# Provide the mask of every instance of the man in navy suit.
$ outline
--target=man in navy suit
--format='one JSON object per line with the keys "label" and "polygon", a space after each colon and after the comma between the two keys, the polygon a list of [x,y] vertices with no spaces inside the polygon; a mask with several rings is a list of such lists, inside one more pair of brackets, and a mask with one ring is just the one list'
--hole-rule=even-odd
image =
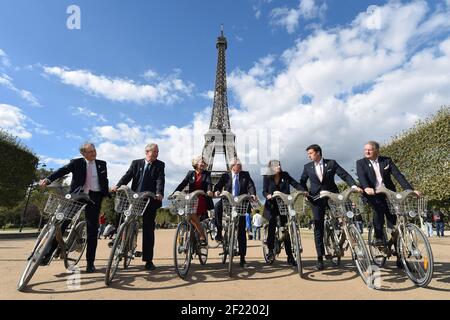
{"label": "man in navy suit", "polygon": [[[320,146],[316,144],[314,144],[307,147],[306,149],[308,156],[312,162],[306,164],[300,179],[300,185],[304,191],[308,191],[311,196],[314,197],[320,194],[320,191],[329,191],[335,193],[339,193],[338,187],[335,183],[334,178],[336,174],[350,186],[350,187],[358,189],[362,193],[362,189],[358,188],[355,181],[335,160],[325,159],[322,158],[322,150]],[[327,203],[327,199],[318,199],[311,202],[314,222],[314,232],[315,242],[318,259],[316,266],[318,270],[324,270],[323,257],[325,254],[324,241],[324,220]],[[309,191],[306,184],[309,178],[310,184],[310,188]]]}
{"label": "man in navy suit", "polygon": [[[235,197],[245,194],[249,194],[252,195],[253,200],[256,200],[256,191],[254,183],[248,171],[242,171],[242,165],[239,159],[234,158],[230,164],[231,172],[224,173],[217,184],[215,185],[214,189],[216,197],[220,195],[220,192],[224,190],[230,192]],[[238,242],[240,257],[240,267],[246,267],[247,265],[245,259],[247,244],[245,228],[246,226],[246,221],[245,216],[241,216],[239,221],[238,238]],[[222,199],[215,204],[215,218],[218,231],[217,240],[222,240],[222,224],[223,210]]]}
{"label": "man in navy suit", "polygon": [[[379,144],[374,141],[369,141],[364,147],[364,158],[357,161],[357,173],[360,184],[364,190],[365,196],[369,204],[374,210],[373,220],[375,235],[375,245],[379,246],[384,244],[383,229],[385,215],[388,222],[388,227],[391,228],[396,224],[396,215],[390,213],[386,198],[383,194],[375,194],[375,190],[383,185],[388,189],[396,192],[396,188],[391,178],[391,174],[395,177],[403,189],[413,190],[412,186],[406,179],[394,163],[390,157],[379,156]],[[397,260],[397,266],[402,266],[401,262]],[[417,195],[421,195],[419,191],[415,191]]]}
{"label": "man in navy suit", "polygon": [[[87,265],[86,272],[91,273],[96,271],[94,264],[97,245],[97,239],[99,214],[103,197],[109,196],[107,173],[107,165],[105,161],[95,159],[97,155],[94,144],[90,143],[85,143],[80,148],[80,152],[83,158],[72,159],[70,163],[61,168],[46,178],[40,181],[40,186],[45,187],[53,181],[66,175],[72,172],[72,179],[70,187],[70,193],[81,192],[85,192],[93,202],[86,205],[85,214],[87,225],[87,246],[86,255]],[[52,253],[57,246],[57,242],[55,240],[49,254],[44,257],[43,265],[49,262]],[[64,223],[61,229],[65,229],[69,223]]]}
{"label": "man in navy suit", "polygon": [[149,191],[155,193],[157,200],[151,200],[144,213],[143,218],[143,261],[146,261],[145,270],[155,270],[155,265],[153,264],[154,236],[156,212],[162,205],[162,201],[164,193],[165,177],[165,163],[157,159],[159,152],[158,145],[154,144],[148,144],[145,148],[145,158],[141,159],[133,160],[128,170],[111,191],[115,193],[121,185],[126,185],[132,180],[131,189],[135,192],[140,192]]}

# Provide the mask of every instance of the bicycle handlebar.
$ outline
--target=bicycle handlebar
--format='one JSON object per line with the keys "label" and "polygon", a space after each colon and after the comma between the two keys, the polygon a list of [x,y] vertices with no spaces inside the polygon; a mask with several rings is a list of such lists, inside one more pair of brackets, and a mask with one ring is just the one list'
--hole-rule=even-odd
{"label": "bicycle handlebar", "polygon": [[321,191],[318,198],[328,198],[332,201],[339,204],[340,203],[344,203],[348,200],[349,196],[353,193],[358,193],[357,189],[352,188],[348,188],[341,193],[335,193],[328,191]]}
{"label": "bicycle handlebar", "polygon": [[278,191],[275,191],[272,195],[273,198],[279,197],[285,204],[290,205],[294,203],[296,203],[295,202],[299,196],[304,196],[304,194],[302,192],[296,191],[289,193],[291,194],[286,194],[282,192]]}
{"label": "bicycle handlebar", "polygon": [[390,200],[396,203],[400,204],[406,201],[410,195],[412,195],[417,198],[421,198],[412,190],[405,190],[401,192],[395,192],[386,188],[387,187],[383,186],[381,187],[376,189],[375,192],[377,194],[383,194],[387,196]]}
{"label": "bicycle handlebar", "polygon": [[129,200],[134,199],[140,199],[138,198],[149,199],[147,198],[155,199],[156,197],[156,195],[152,192],[148,191],[140,192],[133,192],[128,186],[124,185],[123,185],[118,188],[117,192],[121,191],[124,192]]}

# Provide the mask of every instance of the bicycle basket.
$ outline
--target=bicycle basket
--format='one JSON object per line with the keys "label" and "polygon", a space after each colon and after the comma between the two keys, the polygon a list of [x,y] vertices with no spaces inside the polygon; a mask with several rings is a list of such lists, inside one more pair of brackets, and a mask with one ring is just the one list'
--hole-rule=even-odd
{"label": "bicycle basket", "polygon": [[121,191],[117,191],[117,192],[114,199],[114,210],[118,213],[122,213],[129,208],[130,204],[128,200],[128,198],[126,192]]}
{"label": "bicycle basket", "polygon": [[[173,214],[176,214],[182,216],[187,214],[188,215],[196,214],[197,213],[198,203],[198,197],[190,197],[187,195],[181,195],[171,200],[171,204],[170,209]],[[188,199],[185,198],[187,197]]]}
{"label": "bicycle basket", "polygon": [[426,208],[427,202],[425,198],[418,198],[413,194],[411,194],[404,199],[394,198],[390,196],[387,196],[387,203],[391,214],[404,215],[413,218],[417,217],[419,214],[426,217]]}
{"label": "bicycle basket", "polygon": [[86,203],[84,203],[72,200],[69,198],[64,197],[51,193],[47,201],[44,209],[44,213],[51,215],[55,214],[59,220],[65,219],[71,219],[79,212],[85,208]]}
{"label": "bicycle basket", "polygon": [[359,194],[351,194],[347,200],[342,202],[336,202],[328,198],[328,205],[332,214],[337,217],[345,216],[350,219],[357,215],[361,214],[363,211],[363,205],[361,197]]}

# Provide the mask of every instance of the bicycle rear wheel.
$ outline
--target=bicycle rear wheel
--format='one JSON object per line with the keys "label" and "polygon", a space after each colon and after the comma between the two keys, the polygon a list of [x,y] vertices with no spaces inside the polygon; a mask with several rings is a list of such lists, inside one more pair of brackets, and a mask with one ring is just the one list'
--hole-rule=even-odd
{"label": "bicycle rear wheel", "polygon": [[373,271],[371,265],[371,259],[370,255],[363,238],[359,231],[353,223],[348,228],[349,239],[353,258],[359,273],[362,279],[369,287],[373,288],[373,283],[369,283],[373,280]]}
{"label": "bicycle rear wheel", "polygon": [[231,221],[229,227],[230,230],[228,236],[229,234],[228,249],[229,256],[228,269],[228,274],[230,278],[232,275],[232,270],[233,260],[235,253],[236,237],[235,232],[236,234],[236,223],[233,221]]}
{"label": "bicycle rear wheel", "polygon": [[338,252],[337,248],[338,244],[336,243],[334,234],[335,230],[331,227],[330,223],[327,219],[325,222],[324,229],[324,244],[326,256],[327,256],[335,266],[340,266],[341,256],[340,252]]}
{"label": "bicycle rear wheel", "polygon": [[117,232],[115,240],[111,250],[105,274],[105,285],[109,285],[113,279],[118,269],[119,264],[123,257],[124,249],[125,249],[127,233],[128,229],[128,224],[122,223],[119,228],[118,232]]}
{"label": "bicycle rear wheel", "polygon": [[179,277],[183,279],[187,276],[190,267],[192,255],[191,250],[192,243],[191,238],[191,228],[190,224],[185,221],[183,221],[178,224],[177,230],[175,235],[174,246],[174,263],[176,271]]}
{"label": "bicycle rear wheel", "polygon": [[209,234],[210,239],[208,240],[208,244],[209,248],[218,248],[220,244],[220,242],[215,240],[218,233],[217,227],[214,222],[214,221],[210,219],[205,223],[207,224],[206,228],[208,236]]}
{"label": "bicycle rear wheel", "polygon": [[301,277],[303,276],[303,270],[301,256],[302,249],[301,245],[301,241],[299,229],[297,224],[294,220],[294,222],[290,223],[290,228],[291,242],[292,252],[297,264],[297,267],[300,278]]}
{"label": "bicycle rear wheel", "polygon": [[274,262],[275,258],[269,260],[268,258],[267,260],[267,254],[269,253],[269,249],[267,244],[268,232],[268,224],[265,224],[262,228],[262,242],[263,256],[266,263],[271,264]]}
{"label": "bicycle rear wheel", "polygon": [[39,266],[45,255],[51,249],[52,243],[55,237],[56,230],[55,225],[50,226],[46,225],[42,230],[38,238],[36,243],[35,248],[27,263],[23,272],[19,280],[17,288],[19,291],[23,291],[29,282]]}
{"label": "bicycle rear wheel", "polygon": [[385,265],[387,258],[387,256],[385,252],[384,253],[384,248],[382,249],[374,245],[375,236],[374,233],[374,227],[371,225],[368,230],[368,241],[369,249],[371,256],[372,260],[375,264],[376,265],[381,268]]}
{"label": "bicycle rear wheel", "polygon": [[87,241],[87,225],[86,221],[80,221],[71,232],[73,234],[69,235],[70,242],[67,247],[66,257],[64,261],[66,269],[72,270],[78,263],[81,258],[86,247]]}
{"label": "bicycle rear wheel", "polygon": [[415,224],[407,223],[404,229],[403,237],[399,237],[398,242],[398,248],[405,271],[408,276],[413,282],[416,285],[420,287],[424,287],[428,285],[432,278],[434,266],[434,260],[431,248],[427,238],[420,228],[418,228]]}
{"label": "bicycle rear wheel", "polygon": [[129,230],[130,230],[129,234],[130,236],[128,237],[126,247],[125,245],[124,256],[123,264],[124,270],[128,268],[134,256],[137,245],[137,240],[139,229],[139,225],[137,221],[135,221],[131,223]]}

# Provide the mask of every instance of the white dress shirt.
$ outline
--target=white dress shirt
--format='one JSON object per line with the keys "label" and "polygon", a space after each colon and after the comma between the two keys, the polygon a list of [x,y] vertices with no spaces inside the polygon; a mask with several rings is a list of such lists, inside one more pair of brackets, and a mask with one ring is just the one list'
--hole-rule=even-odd
{"label": "white dress shirt", "polygon": [[315,168],[316,173],[319,178],[319,179],[322,183],[323,178],[324,166],[323,159],[322,159],[317,163],[318,162],[314,162]]}
{"label": "white dress shirt", "polygon": [[371,163],[375,172],[377,181],[376,186],[377,189],[383,185],[383,180],[380,171],[380,170],[378,159],[378,158],[374,160],[370,160]]}
{"label": "white dress shirt", "polygon": [[[99,192],[100,192],[100,188],[97,170],[96,163],[94,159],[92,162],[91,160],[92,166],[92,180],[91,178],[92,184],[90,190],[90,191]],[[86,162],[86,176],[88,173],[89,161],[85,160]]]}

